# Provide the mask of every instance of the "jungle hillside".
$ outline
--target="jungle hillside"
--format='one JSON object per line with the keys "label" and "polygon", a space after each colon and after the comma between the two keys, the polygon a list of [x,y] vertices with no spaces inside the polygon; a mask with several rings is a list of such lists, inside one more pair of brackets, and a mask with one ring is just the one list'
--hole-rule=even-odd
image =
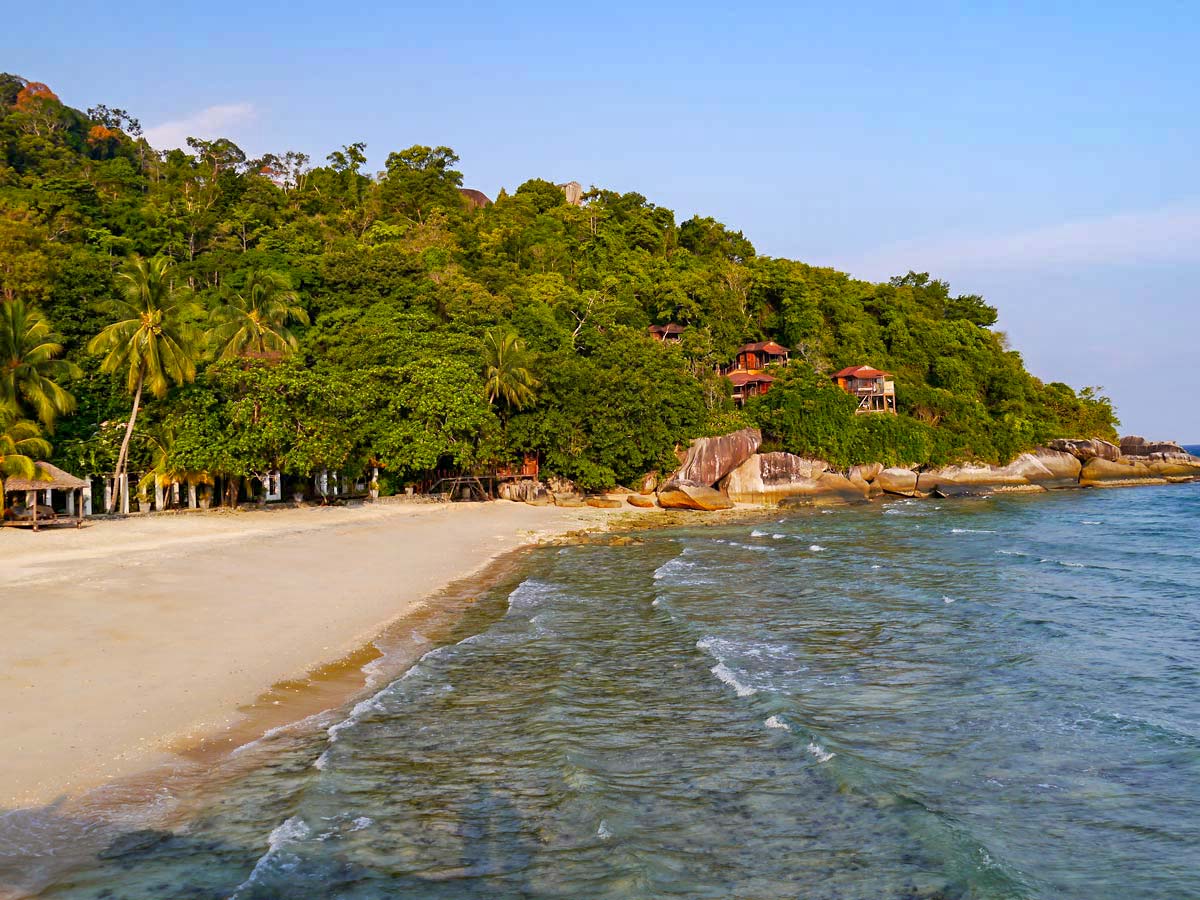
{"label": "jungle hillside", "polygon": [[[171,477],[259,478],[271,470],[303,477],[323,469],[355,474],[378,465],[385,494],[447,467],[469,472],[539,454],[542,472],[571,479],[584,489],[603,489],[675,466],[675,450],[693,438],[757,424],[768,448],[821,457],[833,463],[937,464],[968,459],[998,463],[1053,437],[1115,437],[1115,411],[1099,390],[1037,380],[995,325],[998,312],[980,296],[958,293],[928,273],[907,272],[881,284],[793,260],[760,256],[744,233],[705,216],[683,221],[642,194],[590,187],[575,205],[556,184],[534,178],[488,201],[470,192],[450,147],[418,145],[389,152],[383,171],[366,171],[366,145],[338,142],[322,161],[288,150],[252,159],[229,139],[189,139],[187,151],[149,147],[133,114],[100,104],[83,112],[63,104],[49,86],[7,74],[0,76],[0,461],[8,475],[44,458],[77,474],[127,471]],[[738,407],[718,369],[746,342],[771,339],[791,350],[769,393]],[[877,367],[895,375],[899,415],[855,415],[856,400],[831,384],[830,373],[857,364]],[[647,327],[668,322],[687,326],[679,344],[654,341]]]}

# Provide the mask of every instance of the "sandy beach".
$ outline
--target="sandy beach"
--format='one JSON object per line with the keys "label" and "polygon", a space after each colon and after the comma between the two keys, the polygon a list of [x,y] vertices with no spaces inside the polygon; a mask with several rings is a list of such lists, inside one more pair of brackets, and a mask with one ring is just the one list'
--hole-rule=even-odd
{"label": "sandy beach", "polygon": [[144,770],[176,750],[246,719],[243,710],[279,683],[308,677],[320,668],[358,653],[390,623],[419,610],[437,590],[480,571],[501,553],[572,531],[628,521],[638,510],[561,509],[505,502],[449,505],[396,502],[346,508],[315,508],[177,515],[94,522],[82,530],[6,531],[0,535],[0,587],[4,621],[0,642],[0,809],[44,804]]}

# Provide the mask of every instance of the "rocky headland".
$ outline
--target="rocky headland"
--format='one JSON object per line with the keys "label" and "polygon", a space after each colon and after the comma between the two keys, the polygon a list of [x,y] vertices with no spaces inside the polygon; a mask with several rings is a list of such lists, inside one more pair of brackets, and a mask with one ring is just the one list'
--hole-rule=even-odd
{"label": "rocky headland", "polygon": [[504,486],[502,497],[539,505],[626,504],[638,507],[715,511],[745,505],[768,507],[815,506],[861,503],[884,494],[907,497],[955,497],[1176,483],[1200,480],[1200,459],[1175,442],[1152,442],[1138,436],[1122,437],[1119,445],[1099,439],[1058,439],[1023,453],[1004,466],[970,462],[937,468],[919,464],[887,467],[876,462],[840,469],[823,460],[782,452],[760,452],[762,437],[758,429],[744,429],[723,436],[696,439],[680,456],[680,466],[664,480],[650,472],[635,489],[584,498],[569,484],[549,485],[527,482]]}

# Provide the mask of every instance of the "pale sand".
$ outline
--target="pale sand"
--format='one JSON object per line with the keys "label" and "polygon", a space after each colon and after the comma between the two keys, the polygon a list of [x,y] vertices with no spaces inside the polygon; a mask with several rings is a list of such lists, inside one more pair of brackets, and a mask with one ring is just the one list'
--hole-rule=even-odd
{"label": "pale sand", "polygon": [[166,751],[235,725],[245,707],[278,682],[297,678],[362,648],[389,623],[421,607],[424,599],[452,582],[481,570],[501,552],[577,529],[597,527],[655,511],[540,508],[503,501],[486,504],[381,503],[362,507],[189,514],[93,523],[82,530],[0,530],[0,809],[43,804],[143,770],[163,760]]}

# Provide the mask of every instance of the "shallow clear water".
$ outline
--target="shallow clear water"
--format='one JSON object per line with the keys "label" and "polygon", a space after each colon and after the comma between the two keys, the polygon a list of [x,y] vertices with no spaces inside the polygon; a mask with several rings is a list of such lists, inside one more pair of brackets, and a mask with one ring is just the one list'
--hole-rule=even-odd
{"label": "shallow clear water", "polygon": [[170,830],[120,835],[96,860],[45,891],[47,897],[337,897],[1088,898],[1180,898],[1200,895],[1200,484],[972,501],[900,501],[858,510],[783,514],[744,524],[645,533],[634,546],[587,545],[537,550],[517,579],[481,602],[453,638],[377,695],[310,728],[281,733],[253,749],[254,761],[211,782],[186,820]]}

